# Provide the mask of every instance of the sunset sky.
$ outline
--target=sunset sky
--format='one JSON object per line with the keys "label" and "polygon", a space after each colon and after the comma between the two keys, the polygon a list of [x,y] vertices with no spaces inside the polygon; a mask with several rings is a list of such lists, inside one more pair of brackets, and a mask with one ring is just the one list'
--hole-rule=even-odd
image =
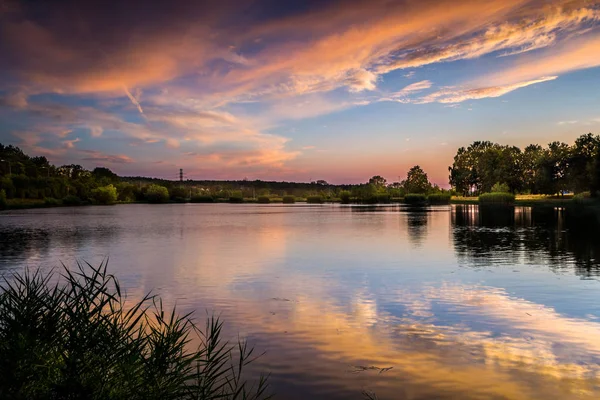
{"label": "sunset sky", "polygon": [[359,183],[378,173],[393,182],[416,163],[425,169],[433,182],[447,186],[447,170],[458,147],[479,139],[520,146],[557,140],[568,142],[587,132],[600,133],[600,0],[463,0],[393,0],[301,1],[290,0],[148,1],[0,1],[0,143],[17,145],[31,155],[43,155],[56,164],[77,163],[86,167],[105,166],[122,175],[144,175],[174,179],[180,167],[190,179],[257,179],[305,181],[323,179],[333,183]]}

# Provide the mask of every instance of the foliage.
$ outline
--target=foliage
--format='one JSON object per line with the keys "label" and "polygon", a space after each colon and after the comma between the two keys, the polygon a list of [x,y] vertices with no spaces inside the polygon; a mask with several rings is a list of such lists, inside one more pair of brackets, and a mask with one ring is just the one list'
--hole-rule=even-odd
{"label": "foliage", "polygon": [[95,204],[107,205],[114,204],[117,200],[118,196],[116,187],[111,184],[103,187],[99,187],[92,190],[92,198]]}
{"label": "foliage", "polygon": [[81,205],[82,202],[80,198],[74,195],[67,195],[69,196],[65,196],[62,200],[62,204],[66,206],[76,206]]}
{"label": "foliage", "polygon": [[309,196],[306,198],[306,202],[310,204],[320,204],[324,203],[324,198],[321,196]]}
{"label": "foliage", "polygon": [[228,201],[231,203],[243,203],[243,197],[240,195],[232,195],[234,196],[230,196]]}
{"label": "foliage", "polygon": [[514,193],[555,194],[570,191],[576,193],[584,191],[596,192],[594,182],[599,173],[595,172],[597,164],[595,160],[600,152],[600,136],[595,136],[590,133],[578,138],[572,146],[559,142],[550,142],[546,148],[534,144],[527,146],[522,152],[518,147],[504,146],[489,142],[474,142],[468,148],[460,147],[455,155],[453,164],[450,168],[450,185],[464,196],[472,192],[481,193],[496,191],[492,187],[499,182],[505,183],[509,188],[501,190]]}
{"label": "foliage", "polygon": [[46,197],[48,198],[44,198],[44,204],[47,206],[58,206],[62,204],[63,203],[59,200],[51,197]]}
{"label": "foliage", "polygon": [[7,201],[6,194],[4,189],[0,189],[0,210],[2,210],[6,208],[7,206]]}
{"label": "foliage", "polygon": [[480,195],[478,199],[480,205],[513,205],[515,201],[515,195],[510,193],[495,192],[491,193],[485,193]]}
{"label": "foliage", "polygon": [[450,201],[452,196],[449,192],[445,192],[443,193],[434,193],[427,196],[427,200],[429,204],[450,204]]}
{"label": "foliage", "polygon": [[261,204],[269,204],[271,202],[270,197],[266,196],[260,196],[257,198],[257,202]]}
{"label": "foliage", "polygon": [[339,192],[339,194],[340,200],[342,204],[349,204],[351,201],[351,192],[346,190]]}
{"label": "foliage", "polygon": [[500,193],[498,192],[506,193],[510,192],[510,189],[508,185],[504,183],[500,183],[498,182],[492,186],[491,191],[493,193]]}
{"label": "foliage", "polygon": [[214,202],[214,200],[212,196],[208,195],[194,195],[193,197],[192,195],[191,202],[194,203],[210,203]]}
{"label": "foliage", "polygon": [[378,175],[371,178],[370,178],[368,183],[377,187],[385,187],[386,185],[386,179]]}
{"label": "foliage", "polygon": [[153,203],[165,203],[169,201],[169,192],[167,188],[163,186],[153,184],[148,186],[145,195],[148,202]]}
{"label": "foliage", "polygon": [[405,194],[404,201],[405,203],[411,205],[422,205],[426,204],[427,198],[427,196],[423,194],[414,193],[410,193],[406,195]]}
{"label": "foliage", "polygon": [[422,170],[420,166],[416,165],[409,170],[407,174],[407,177],[403,184],[406,193],[410,193],[425,194],[431,191],[432,187],[431,183],[429,182],[427,174]]}
{"label": "foliage", "polygon": [[[189,314],[178,316],[175,309],[170,312],[164,309],[160,299],[148,294],[135,304],[127,302],[115,277],[107,273],[107,264],[103,263],[98,267],[78,265],[78,269],[73,272],[65,267],[60,281],[52,274],[24,271],[2,285],[0,299],[0,398],[23,399],[111,399],[119,400],[160,399],[264,399],[267,387],[265,378],[260,378],[256,385],[250,385],[240,377],[245,367],[255,359],[253,350],[244,341],[232,346],[222,340],[222,323],[216,318],[210,317],[203,332],[197,327]],[[191,347],[194,336],[200,343],[197,349]]]}
{"label": "foliage", "polygon": [[282,202],[285,204],[294,204],[296,200],[294,196],[289,195],[285,195],[284,197],[283,195]]}

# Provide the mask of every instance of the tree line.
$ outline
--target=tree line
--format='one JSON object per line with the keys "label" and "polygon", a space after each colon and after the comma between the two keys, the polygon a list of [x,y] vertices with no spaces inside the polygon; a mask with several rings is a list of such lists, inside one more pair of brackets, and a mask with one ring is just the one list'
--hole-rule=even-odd
{"label": "tree line", "polygon": [[589,133],[578,137],[572,145],[557,141],[549,143],[546,148],[536,144],[527,145],[523,150],[518,147],[502,145],[486,141],[475,141],[469,146],[459,148],[454,158],[453,165],[449,167],[449,183],[459,194],[466,195],[490,192],[495,184],[504,185],[513,193],[554,195],[570,192],[575,194],[589,192],[591,196],[597,196],[600,189],[600,136]]}

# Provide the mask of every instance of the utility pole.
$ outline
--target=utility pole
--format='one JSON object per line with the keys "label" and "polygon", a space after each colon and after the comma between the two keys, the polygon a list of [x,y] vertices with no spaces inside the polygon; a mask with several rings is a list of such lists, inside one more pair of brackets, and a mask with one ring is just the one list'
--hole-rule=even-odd
{"label": "utility pole", "polygon": [[179,176],[180,182],[183,182],[183,169],[180,169],[179,172]]}

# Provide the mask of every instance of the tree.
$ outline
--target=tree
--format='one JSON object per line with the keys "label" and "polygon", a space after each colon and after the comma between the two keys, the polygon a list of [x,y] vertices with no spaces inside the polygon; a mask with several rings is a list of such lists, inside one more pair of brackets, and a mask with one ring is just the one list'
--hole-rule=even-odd
{"label": "tree", "polygon": [[568,162],[568,186],[576,193],[587,191],[593,191],[592,186],[595,163],[595,157],[599,150],[600,146],[600,136],[595,136],[590,133],[577,138],[574,145],[571,150]]}
{"label": "tree", "polygon": [[151,203],[165,203],[169,201],[169,192],[167,188],[163,186],[153,184],[148,186],[146,192],[146,199]]}
{"label": "tree", "polygon": [[431,190],[432,186],[428,179],[427,174],[422,170],[420,166],[416,165],[409,170],[407,174],[407,178],[404,182],[404,187],[407,193],[427,193]]}
{"label": "tree", "polygon": [[113,204],[117,201],[118,196],[117,195],[117,191],[116,187],[111,184],[106,186],[96,188],[91,191],[92,198],[96,204],[106,205]]}
{"label": "tree", "polygon": [[373,185],[379,188],[381,187],[385,187],[387,182],[386,179],[378,175],[371,178],[370,178],[368,183]]}

